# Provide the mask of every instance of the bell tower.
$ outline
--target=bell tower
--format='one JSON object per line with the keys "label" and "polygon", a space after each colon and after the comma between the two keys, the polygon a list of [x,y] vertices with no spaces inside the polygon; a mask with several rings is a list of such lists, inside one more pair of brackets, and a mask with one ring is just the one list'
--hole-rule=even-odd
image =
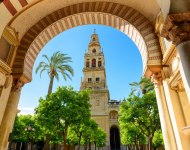
{"label": "bell tower", "polygon": [[84,58],[84,65],[83,72],[84,76],[82,80],[81,81],[81,85],[80,90],[85,90],[83,89],[89,88],[93,91],[90,95],[91,111],[91,115],[92,117],[98,124],[107,134],[107,147],[109,144],[109,117],[108,102],[110,98],[106,80],[106,76],[105,63],[104,54],[101,48],[98,35],[94,29],[94,33],[91,36],[91,38],[88,47],[88,51],[85,53]]}

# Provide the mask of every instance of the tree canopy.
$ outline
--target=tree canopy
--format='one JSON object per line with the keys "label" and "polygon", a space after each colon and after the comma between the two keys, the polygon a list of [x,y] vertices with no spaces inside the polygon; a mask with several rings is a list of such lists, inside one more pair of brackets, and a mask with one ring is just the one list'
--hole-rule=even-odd
{"label": "tree canopy", "polygon": [[16,142],[25,142],[31,140],[36,141],[40,141],[44,139],[45,132],[44,131],[41,127],[37,122],[35,116],[29,115],[17,115],[15,120],[13,130],[12,132],[13,138],[12,140]]}
{"label": "tree canopy", "polygon": [[69,126],[76,124],[79,124],[83,122],[84,122],[90,118],[90,112],[89,95],[89,91],[86,91],[88,90],[78,92],[74,91],[72,87],[59,87],[56,92],[46,97],[46,99],[41,98],[40,101],[38,108],[36,108],[36,113],[38,120],[39,124],[41,124],[46,130],[47,134],[54,135],[52,134],[58,133],[56,134],[61,134],[64,140],[63,139],[65,148],[66,146],[67,133]]}
{"label": "tree canopy", "polygon": [[143,78],[139,83],[143,84],[143,87],[146,92],[141,95],[137,93],[132,92],[127,99],[126,99],[121,103],[120,112],[120,116],[119,120],[121,128],[121,140],[124,145],[131,145],[129,144],[136,145],[140,150],[140,145],[145,143],[148,142],[149,150],[152,150],[153,146],[152,144],[154,135],[156,131],[160,130],[160,123],[158,110],[155,93],[150,82],[150,80],[146,79]]}

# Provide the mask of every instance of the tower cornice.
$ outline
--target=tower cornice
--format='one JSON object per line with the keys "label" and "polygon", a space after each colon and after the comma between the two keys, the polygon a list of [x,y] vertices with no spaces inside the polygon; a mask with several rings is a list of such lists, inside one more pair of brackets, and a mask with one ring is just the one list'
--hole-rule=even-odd
{"label": "tower cornice", "polygon": [[105,68],[103,67],[92,67],[88,68],[83,68],[83,72],[87,72],[96,71],[105,71]]}
{"label": "tower cornice", "polygon": [[100,43],[98,42],[94,43],[89,43],[89,45],[87,46],[91,47],[96,46],[100,46]]}

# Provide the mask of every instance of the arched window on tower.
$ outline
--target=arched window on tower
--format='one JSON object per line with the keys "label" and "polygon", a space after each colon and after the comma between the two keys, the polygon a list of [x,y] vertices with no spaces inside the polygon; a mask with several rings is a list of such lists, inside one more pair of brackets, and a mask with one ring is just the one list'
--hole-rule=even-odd
{"label": "arched window on tower", "polygon": [[86,62],[86,67],[89,67],[89,61]]}
{"label": "arched window on tower", "polygon": [[92,52],[95,53],[96,53],[96,49],[93,49]]}
{"label": "arched window on tower", "polygon": [[98,67],[101,67],[102,66],[102,62],[100,61],[98,61]]}
{"label": "arched window on tower", "polygon": [[92,59],[92,67],[96,67],[96,59]]}

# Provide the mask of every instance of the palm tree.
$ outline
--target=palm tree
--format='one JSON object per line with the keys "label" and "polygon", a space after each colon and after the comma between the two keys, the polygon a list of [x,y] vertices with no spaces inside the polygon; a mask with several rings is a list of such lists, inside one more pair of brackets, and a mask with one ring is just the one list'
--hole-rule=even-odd
{"label": "palm tree", "polygon": [[45,70],[47,72],[50,78],[50,81],[48,89],[48,95],[52,93],[52,91],[54,79],[55,77],[59,82],[59,73],[63,76],[64,80],[67,80],[67,78],[71,79],[71,74],[73,77],[74,73],[72,67],[67,63],[72,62],[71,57],[68,57],[67,54],[60,53],[59,51],[57,52],[55,52],[49,59],[47,55],[45,55],[41,56],[45,58],[47,62],[43,61],[39,63],[38,67],[36,68],[36,72],[37,74],[40,69],[40,78],[42,74]]}
{"label": "palm tree", "polygon": [[141,94],[145,94],[150,91],[154,90],[154,85],[150,80],[149,78],[143,78],[145,77],[141,78],[140,82],[133,82],[128,85],[131,85],[132,86],[131,90],[131,94],[133,94],[137,92],[138,94],[139,95],[140,95],[140,91],[143,93]]}
{"label": "palm tree", "polygon": [[[54,79],[55,77],[58,81],[59,79],[59,74],[61,74],[63,76],[64,80],[67,80],[67,78],[71,79],[71,74],[73,77],[74,73],[72,67],[67,63],[72,62],[71,57],[68,57],[67,54],[60,53],[59,51],[57,52],[56,52],[50,57],[52,58],[48,58],[47,55],[43,55],[42,57],[44,57],[46,61],[46,62],[44,61],[40,62],[37,68],[36,67],[36,72],[37,74],[40,69],[40,78],[42,74],[45,70],[47,72],[50,78],[50,81],[48,89],[48,95],[52,93],[52,91]],[[49,150],[50,144],[49,146],[50,140],[50,135],[48,131],[47,131],[46,135],[46,139],[44,147],[45,150]]]}

